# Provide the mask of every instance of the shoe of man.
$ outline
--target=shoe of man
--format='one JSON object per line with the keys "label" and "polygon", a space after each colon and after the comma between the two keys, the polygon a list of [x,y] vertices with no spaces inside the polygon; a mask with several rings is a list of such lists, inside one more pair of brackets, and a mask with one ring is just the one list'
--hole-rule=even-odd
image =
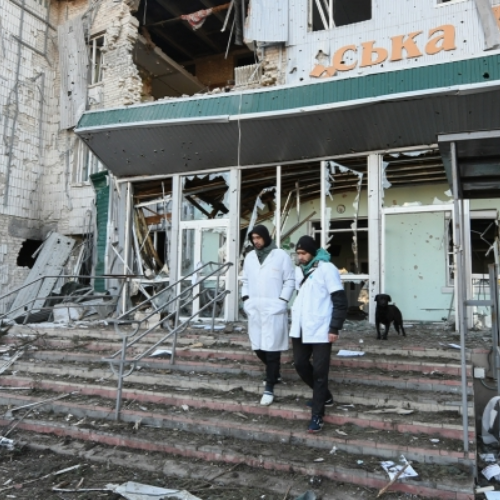
{"label": "shoe of man", "polygon": [[324,423],[322,417],[318,415],[313,415],[310,422],[308,429],[309,434],[310,433],[317,433],[321,431],[323,427]]}
{"label": "shoe of man", "polygon": [[[334,401],[332,396],[331,398],[327,399],[324,404],[325,407],[333,407],[334,405]],[[305,404],[307,407],[312,408],[313,403],[312,400],[308,400]]]}
{"label": "shoe of man", "polygon": [[273,392],[266,390],[263,395],[260,401],[260,405],[264,406],[268,406],[272,404],[274,400],[274,396]]}

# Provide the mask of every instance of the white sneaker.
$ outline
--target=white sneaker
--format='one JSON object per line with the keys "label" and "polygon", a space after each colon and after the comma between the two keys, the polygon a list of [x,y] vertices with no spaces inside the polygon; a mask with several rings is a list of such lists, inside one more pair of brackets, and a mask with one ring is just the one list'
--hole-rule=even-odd
{"label": "white sneaker", "polygon": [[265,392],[262,397],[259,405],[268,406],[272,404],[274,399],[274,395],[271,393]]}

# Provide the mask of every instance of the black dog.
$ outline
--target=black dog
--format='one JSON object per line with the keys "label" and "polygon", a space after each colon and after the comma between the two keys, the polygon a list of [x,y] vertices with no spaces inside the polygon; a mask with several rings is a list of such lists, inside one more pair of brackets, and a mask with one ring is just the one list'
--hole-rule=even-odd
{"label": "black dog", "polygon": [[400,334],[400,326],[402,331],[403,336],[407,336],[403,327],[403,320],[401,312],[397,306],[388,304],[392,301],[390,296],[386,294],[379,294],[374,299],[377,304],[375,316],[377,335],[377,339],[381,339],[380,324],[385,325],[385,331],[382,338],[386,340],[391,323],[393,322],[398,335]]}

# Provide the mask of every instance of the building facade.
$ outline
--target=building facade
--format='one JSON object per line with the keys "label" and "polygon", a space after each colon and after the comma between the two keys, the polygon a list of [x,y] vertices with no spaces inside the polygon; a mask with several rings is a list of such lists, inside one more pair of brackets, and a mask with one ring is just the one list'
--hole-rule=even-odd
{"label": "building facade", "polygon": [[[100,262],[100,272],[157,276],[174,282],[194,271],[200,262],[235,262],[223,284],[231,292],[220,314],[228,321],[239,318],[239,266],[249,228],[258,221],[268,225],[280,245],[291,253],[299,236],[311,233],[331,253],[333,261],[341,270],[352,309],[364,308],[373,322],[373,297],[380,292],[390,293],[408,320],[418,322],[453,322],[455,308],[452,196],[438,137],[447,134],[500,129],[500,3],[494,0],[406,0],[394,3],[371,0],[277,0],[271,4],[257,0],[128,3],[103,1],[90,5],[50,5],[46,20],[33,18],[52,34],[47,45],[53,64],[41,54],[31,53],[57,84],[44,87],[46,109],[29,108],[32,115],[39,112],[42,133],[24,140],[40,158],[32,184],[23,181],[18,189],[12,179],[28,175],[28,160],[17,164],[9,152],[21,147],[22,141],[6,139],[25,115],[19,112],[21,89],[13,57],[11,93],[4,97],[4,212],[7,251],[3,256],[8,287],[22,279],[22,271],[6,255],[32,233],[18,231],[25,225],[42,233],[52,227],[65,234],[95,234],[94,262]],[[494,261],[493,245],[498,234],[498,199],[465,202],[468,239],[465,248],[470,296],[486,293],[487,264]],[[95,206],[88,174],[105,170],[104,202]],[[22,212],[6,207],[25,199],[13,191],[31,186],[37,200],[27,197]],[[21,55],[30,50],[12,28],[7,39]],[[476,309],[471,316],[471,326],[488,326],[487,310]],[[213,285],[209,280],[192,306],[196,312]],[[22,25],[25,4],[7,3]],[[23,66],[26,82],[35,79],[37,65]]]}

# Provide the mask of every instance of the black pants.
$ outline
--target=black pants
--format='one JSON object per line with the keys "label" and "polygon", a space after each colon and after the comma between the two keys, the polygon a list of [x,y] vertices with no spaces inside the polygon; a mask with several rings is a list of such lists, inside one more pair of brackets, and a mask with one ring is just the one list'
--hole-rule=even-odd
{"label": "black pants", "polygon": [[266,367],[266,390],[272,390],[277,382],[280,375],[280,363],[281,351],[265,351],[260,349],[254,351],[259,359],[263,362]]}
{"label": "black pants", "polygon": [[322,343],[306,344],[302,342],[302,338],[292,338],[294,363],[297,372],[303,381],[313,390],[312,413],[314,415],[324,416],[325,411],[324,406],[325,401],[333,397],[328,388],[328,378],[330,363],[330,359],[332,343]]}

